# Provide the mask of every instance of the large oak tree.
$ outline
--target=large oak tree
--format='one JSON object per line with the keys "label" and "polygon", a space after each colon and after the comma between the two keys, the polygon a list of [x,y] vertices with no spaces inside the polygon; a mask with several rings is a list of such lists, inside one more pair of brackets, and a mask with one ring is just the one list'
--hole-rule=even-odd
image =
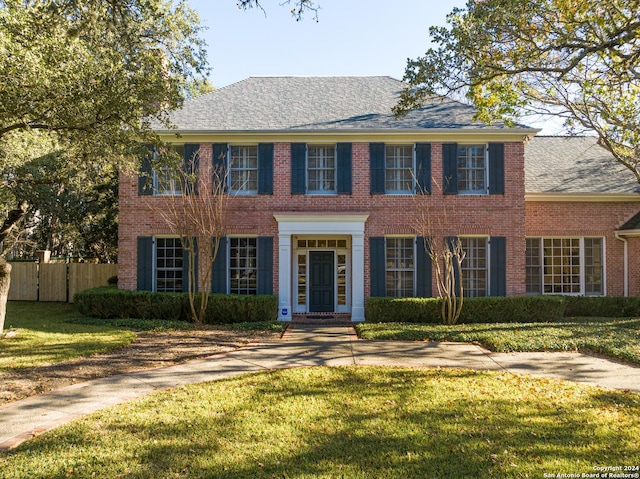
{"label": "large oak tree", "polygon": [[470,0],[464,8],[455,8],[447,18],[447,26],[429,28],[433,45],[421,58],[409,60],[405,75],[406,86],[396,111],[399,115],[422,104],[433,95],[456,95],[464,97],[478,109],[478,117],[489,123],[500,120],[511,124],[530,114],[550,114],[562,117],[570,129],[595,132],[603,146],[640,181],[640,0]]}
{"label": "large oak tree", "polygon": [[[139,144],[155,141],[150,124],[169,126],[167,111],[181,106],[188,83],[206,72],[205,52],[198,15],[184,1],[152,0],[0,0],[0,155],[0,187],[14,193],[13,204],[5,218],[0,218],[0,245],[28,209],[31,185],[64,183],[71,178],[100,178],[106,170],[114,168],[133,170],[140,156]],[[0,333],[3,325],[10,268],[0,255]],[[57,167],[46,175],[36,175],[38,163],[55,161]]]}

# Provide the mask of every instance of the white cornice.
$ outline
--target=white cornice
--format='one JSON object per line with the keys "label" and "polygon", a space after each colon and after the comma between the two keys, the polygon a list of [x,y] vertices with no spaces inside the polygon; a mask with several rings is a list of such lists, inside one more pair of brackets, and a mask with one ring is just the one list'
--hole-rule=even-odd
{"label": "white cornice", "polygon": [[194,142],[211,143],[219,141],[271,141],[288,142],[301,141],[302,137],[306,139],[313,137],[313,140],[328,141],[335,139],[342,141],[360,142],[381,141],[436,141],[441,142],[452,141],[512,141],[525,142],[537,134],[541,130],[528,128],[516,129],[467,128],[434,128],[430,129],[351,129],[329,130],[308,129],[290,130],[241,131],[171,130],[160,130],[154,131],[168,142]]}
{"label": "white cornice", "polygon": [[640,194],[636,193],[539,193],[527,192],[525,195],[525,201],[548,202],[640,202]]}

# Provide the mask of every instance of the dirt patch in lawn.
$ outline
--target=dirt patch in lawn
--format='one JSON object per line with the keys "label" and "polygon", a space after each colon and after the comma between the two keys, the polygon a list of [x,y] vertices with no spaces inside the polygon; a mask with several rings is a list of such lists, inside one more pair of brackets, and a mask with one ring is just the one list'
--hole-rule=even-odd
{"label": "dirt patch in lawn", "polygon": [[138,333],[136,338],[129,346],[104,353],[54,364],[7,372],[0,372],[0,405],[88,380],[180,363],[188,360],[234,350],[260,338],[273,338],[275,335],[238,331],[214,330],[195,330],[193,331],[147,332]]}

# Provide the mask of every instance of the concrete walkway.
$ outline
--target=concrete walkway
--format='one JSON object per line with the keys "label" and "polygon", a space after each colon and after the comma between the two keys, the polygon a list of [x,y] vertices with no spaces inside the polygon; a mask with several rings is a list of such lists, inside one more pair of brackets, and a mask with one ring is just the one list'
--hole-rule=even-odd
{"label": "concrete walkway", "polygon": [[0,407],[0,450],[9,449],[48,430],[94,411],[160,390],[188,384],[225,378],[247,373],[294,367],[316,366],[373,365],[422,367],[464,368],[507,371],[515,373],[551,377],[610,388],[640,392],[640,368],[593,356],[577,353],[492,353],[476,345],[457,343],[436,343],[389,341],[360,341],[352,328],[347,326],[311,326],[297,325],[287,330],[282,339],[258,342],[238,350],[172,366],[105,378],[82,383],[8,404]]}

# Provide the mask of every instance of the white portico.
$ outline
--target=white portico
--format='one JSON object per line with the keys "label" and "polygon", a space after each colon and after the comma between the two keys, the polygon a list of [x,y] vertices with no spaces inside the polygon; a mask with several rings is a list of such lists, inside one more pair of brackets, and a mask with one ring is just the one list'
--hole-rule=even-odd
{"label": "white portico", "polygon": [[278,223],[279,235],[278,239],[279,247],[279,320],[290,321],[294,313],[332,312],[339,313],[351,313],[352,321],[364,321],[364,227],[369,214],[332,213],[282,213],[273,215]]}

